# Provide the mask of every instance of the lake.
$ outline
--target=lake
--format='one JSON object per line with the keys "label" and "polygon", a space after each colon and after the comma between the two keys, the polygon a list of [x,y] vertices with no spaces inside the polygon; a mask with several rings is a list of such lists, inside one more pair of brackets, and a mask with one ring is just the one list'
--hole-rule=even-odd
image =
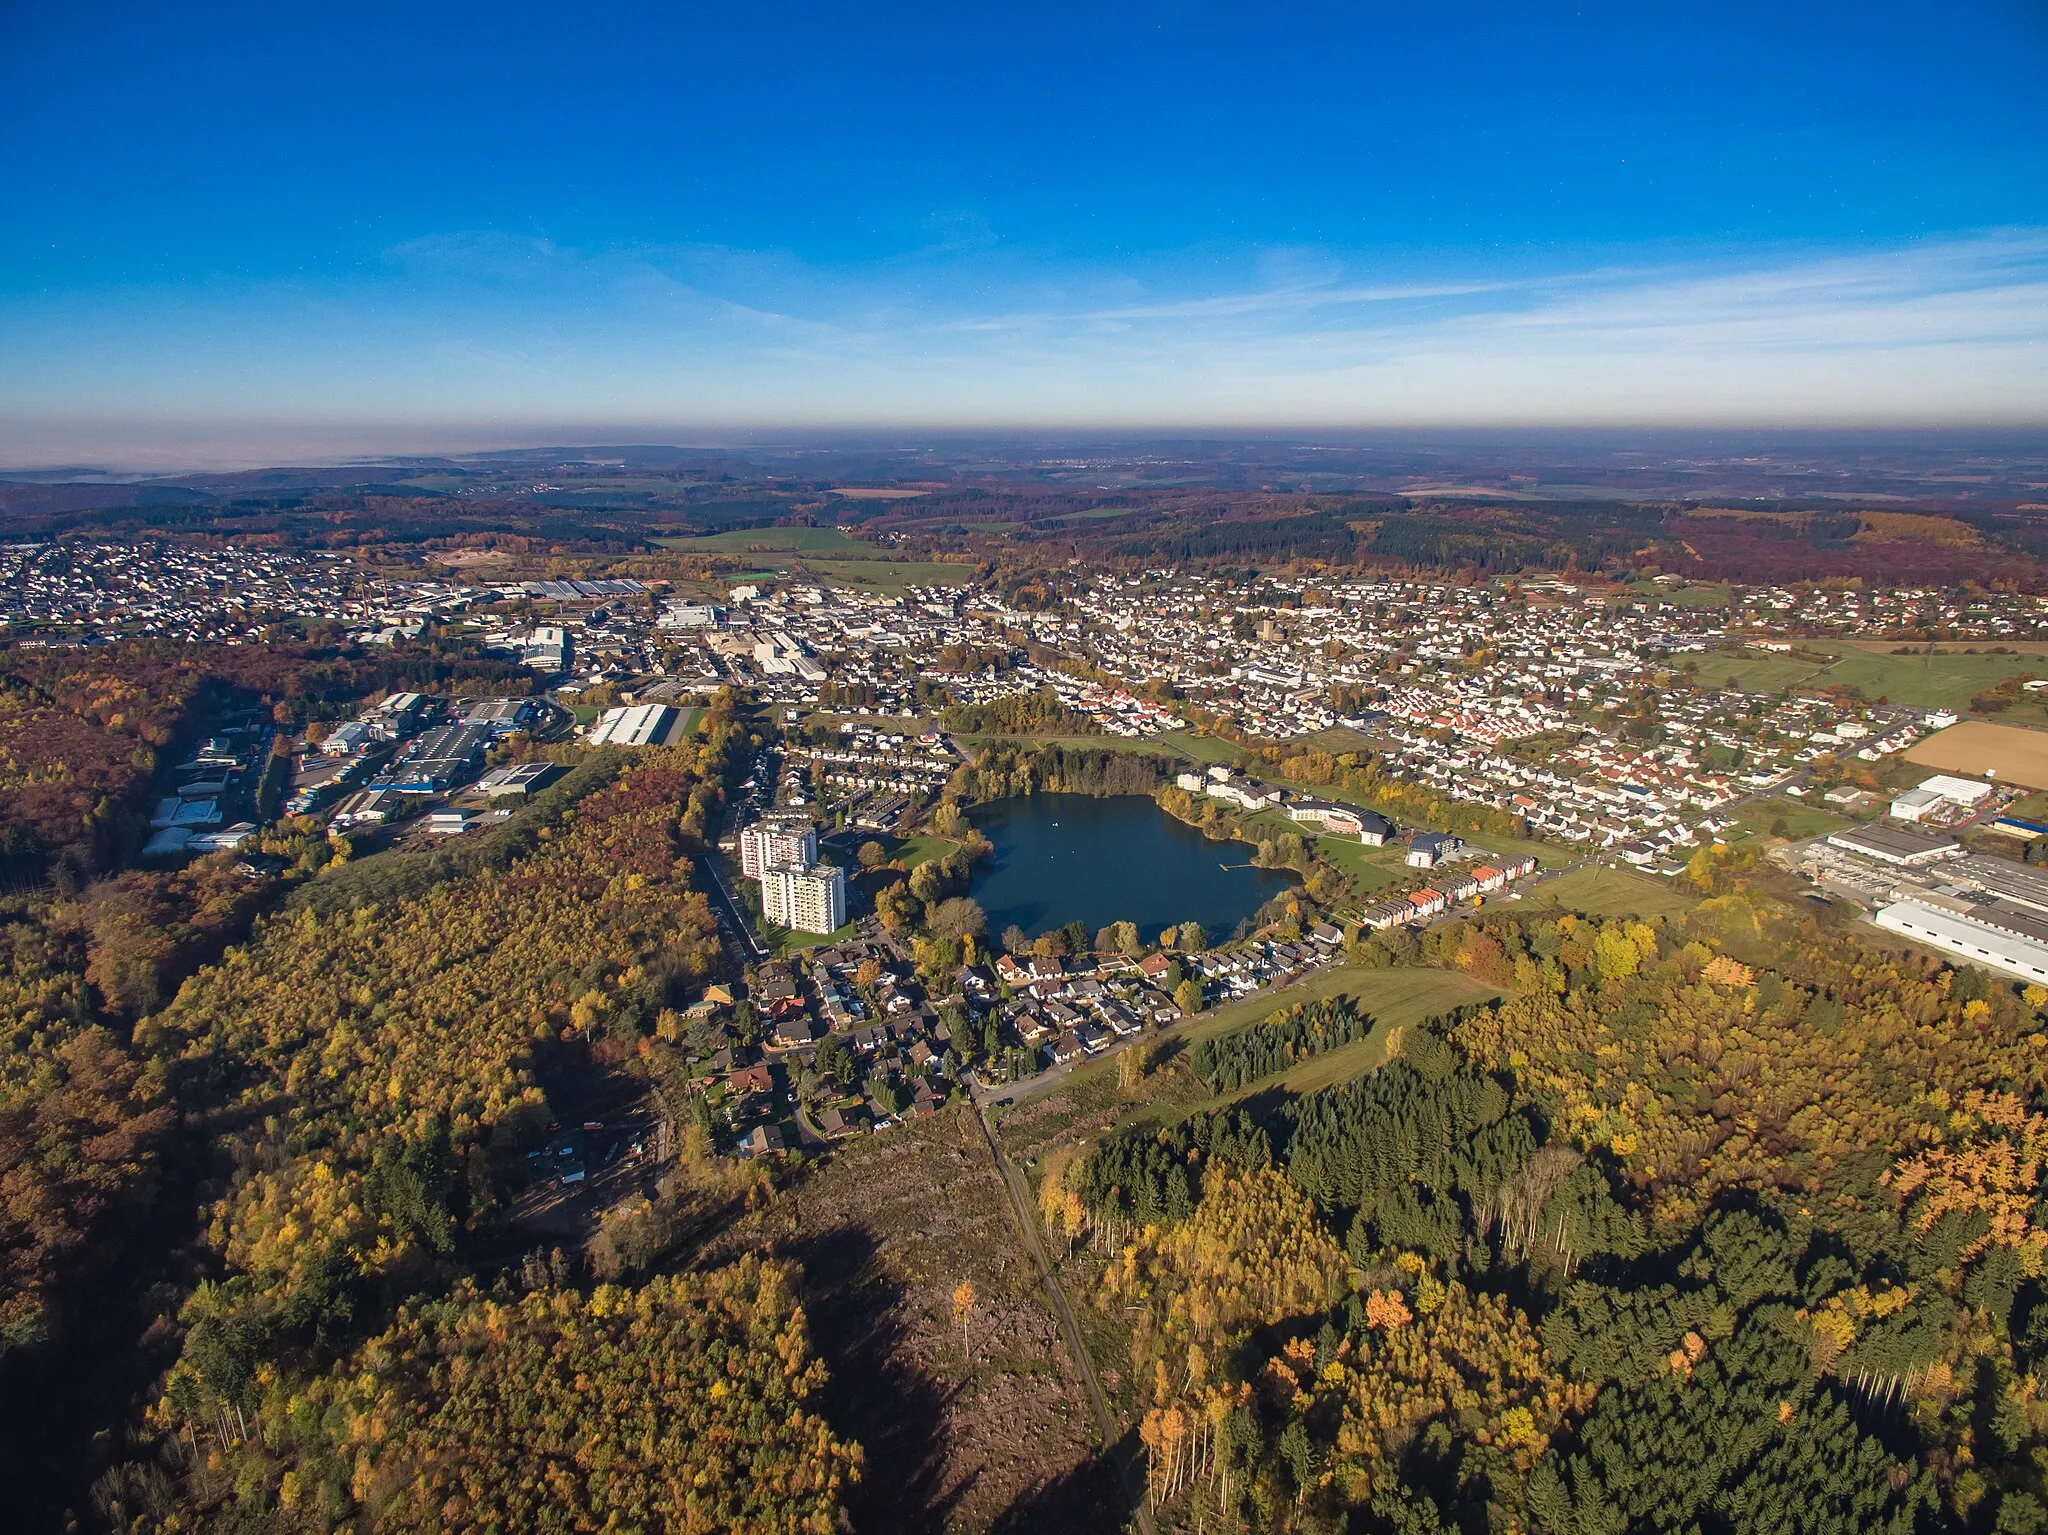
{"label": "lake", "polygon": [[1169,924],[1198,921],[1214,940],[1226,936],[1274,895],[1299,883],[1293,873],[1249,868],[1250,844],[1232,841],[1214,842],[1160,810],[1150,797],[1041,794],[999,800],[976,809],[972,819],[994,845],[994,854],[977,866],[970,893],[987,914],[990,935],[998,936],[1013,924],[1034,936],[1078,918],[1091,934],[1117,920],[1133,920],[1148,941]]}

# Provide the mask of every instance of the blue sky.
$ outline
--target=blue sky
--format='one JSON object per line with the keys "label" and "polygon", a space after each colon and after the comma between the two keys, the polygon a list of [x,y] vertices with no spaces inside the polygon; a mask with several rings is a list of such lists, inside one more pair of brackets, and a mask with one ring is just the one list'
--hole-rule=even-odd
{"label": "blue sky", "polygon": [[2007,0],[1922,4],[1332,6],[1274,3],[576,5],[0,4],[0,463],[198,461],[651,433],[671,439],[754,425],[1372,426],[1378,424],[2048,422],[2048,5]]}

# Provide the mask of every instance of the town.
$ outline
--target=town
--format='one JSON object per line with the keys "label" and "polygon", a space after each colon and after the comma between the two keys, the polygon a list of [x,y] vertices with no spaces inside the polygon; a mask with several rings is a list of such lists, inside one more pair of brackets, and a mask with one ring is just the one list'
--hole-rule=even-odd
{"label": "town", "polygon": [[[478,582],[325,554],[85,542],[8,548],[15,630],[25,645],[94,645],[124,638],[244,644],[290,632],[361,646],[437,645],[499,664],[508,682],[496,695],[393,692],[288,732],[261,718],[224,719],[178,768],[153,814],[145,860],[249,850],[273,820],[320,826],[365,853],[489,833],[555,782],[581,751],[678,745],[717,696],[744,698],[766,743],[732,800],[708,872],[734,978],[694,1007],[683,1037],[730,1145],[759,1152],[892,1124],[966,1090],[1010,1096],[1138,1035],[1290,982],[1394,929],[1422,930],[1470,906],[1523,898],[1557,876],[1600,863],[1671,880],[1701,853],[1755,840],[1779,864],[1917,941],[2033,979],[2048,978],[2048,892],[2024,860],[2044,831],[2018,785],[1913,773],[1907,752],[1957,722],[1959,701],[1907,703],[1834,677],[1845,670],[1908,678],[1937,660],[2010,673],[1996,702],[2035,706],[2040,681],[2013,645],[2048,637],[2048,606],[2016,594],[1726,587],[1704,602],[1672,581],[1306,579],[1157,570],[1068,579],[1057,602],[1025,605],[981,580],[877,592],[806,577],[677,583],[621,564],[581,576]],[[1047,738],[1161,763],[1160,804],[1193,825],[1330,872],[1342,890],[1229,934],[956,933],[942,967],[915,951],[876,893],[959,843],[958,815],[990,742]],[[974,888],[958,869],[922,887],[933,905]]]}

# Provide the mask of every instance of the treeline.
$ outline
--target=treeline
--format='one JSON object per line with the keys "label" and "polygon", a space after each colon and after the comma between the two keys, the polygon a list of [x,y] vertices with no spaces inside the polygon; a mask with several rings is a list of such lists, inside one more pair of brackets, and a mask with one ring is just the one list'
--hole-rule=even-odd
{"label": "treeline", "polygon": [[1008,695],[980,702],[954,702],[941,711],[940,722],[946,730],[964,734],[1049,735],[1100,735],[1101,727],[1092,716],[1067,706],[1054,689],[1047,685],[1027,694]]}
{"label": "treeline", "polygon": [[1230,1090],[1262,1079],[1293,1064],[1368,1036],[1374,1021],[1350,996],[1337,996],[1291,1006],[1237,1032],[1203,1040],[1190,1055],[1190,1070],[1212,1093]]}
{"label": "treeline", "polygon": [[2048,1203],[2041,1200],[2048,994],[1871,947],[1763,902],[1737,880],[1684,922],[1596,921],[1550,914],[1460,924],[1435,957],[1515,985],[1517,995],[1406,1033],[1381,1071],[1253,1116],[1237,1110],[1109,1136],[1040,1199],[1077,1235],[1094,1235],[1098,1303],[1130,1326],[1130,1386],[1157,1496],[1185,1519],[1258,1530],[1524,1528],[1546,1535],[1698,1529],[1813,1531],[2037,1530],[2048,1526],[2048,1417],[2034,1409],[2032,1383],[2048,1357]]}
{"label": "treeline", "polygon": [[986,801],[1040,792],[1080,794],[1101,797],[1155,793],[1171,772],[1172,764],[1164,758],[1145,753],[1051,745],[991,744],[978,749],[970,762],[957,771],[949,791],[964,801]]}

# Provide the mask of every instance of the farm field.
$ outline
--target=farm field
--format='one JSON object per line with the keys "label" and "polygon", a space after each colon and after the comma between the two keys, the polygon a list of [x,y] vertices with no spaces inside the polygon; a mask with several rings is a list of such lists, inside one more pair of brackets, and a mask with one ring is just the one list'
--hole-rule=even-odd
{"label": "farm field", "polygon": [[[770,577],[800,570],[826,583],[896,595],[910,585],[955,585],[964,583],[971,573],[968,567],[953,564],[889,559],[874,544],[853,538],[833,527],[773,527],[737,530],[695,537],[664,537],[652,541],[662,547],[684,553],[774,556],[786,556],[783,560],[763,560],[760,576]],[[749,573],[736,573],[728,579],[738,579]]]}
{"label": "farm field", "polygon": [[821,554],[873,552],[874,546],[850,537],[838,528],[790,527],[769,527],[732,530],[716,534],[691,537],[663,537],[651,541],[662,547],[688,552],[723,553],[774,552]]}
{"label": "farm field", "polygon": [[1732,588],[1725,584],[1698,586],[1689,586],[1673,589],[1660,586],[1651,581],[1635,582],[1633,589],[1646,596],[1655,597],[1679,607],[1692,609],[1727,608],[1732,601]]}
{"label": "farm field", "polygon": [[1676,916],[1692,909],[1698,902],[1664,880],[1613,868],[1590,866],[1535,887],[1530,899],[1546,904],[1554,900],[1559,906],[1591,916],[1641,917]]}
{"label": "farm field", "polygon": [[1711,687],[1732,684],[1746,691],[1770,692],[1794,687],[1853,686],[1867,697],[1918,708],[1968,709],[1971,698],[2013,676],[2048,676],[2048,656],[1972,654],[1951,650],[1935,654],[1894,655],[1892,646],[1803,641],[1804,648],[1835,657],[1823,665],[1804,658],[1756,653],[1735,657],[1709,655],[1701,660],[1698,672],[1700,682]]}
{"label": "farm field", "polygon": [[1946,772],[1977,776],[1995,772],[1999,780],[2038,789],[2048,789],[2048,732],[1977,720],[1963,721],[1914,744],[1905,754],[1910,762]]}
{"label": "farm field", "polygon": [[830,585],[852,586],[887,594],[899,594],[909,586],[949,586],[965,584],[972,577],[972,568],[965,565],[936,562],[917,562],[859,558],[820,558],[805,556],[798,562],[800,568]]}

